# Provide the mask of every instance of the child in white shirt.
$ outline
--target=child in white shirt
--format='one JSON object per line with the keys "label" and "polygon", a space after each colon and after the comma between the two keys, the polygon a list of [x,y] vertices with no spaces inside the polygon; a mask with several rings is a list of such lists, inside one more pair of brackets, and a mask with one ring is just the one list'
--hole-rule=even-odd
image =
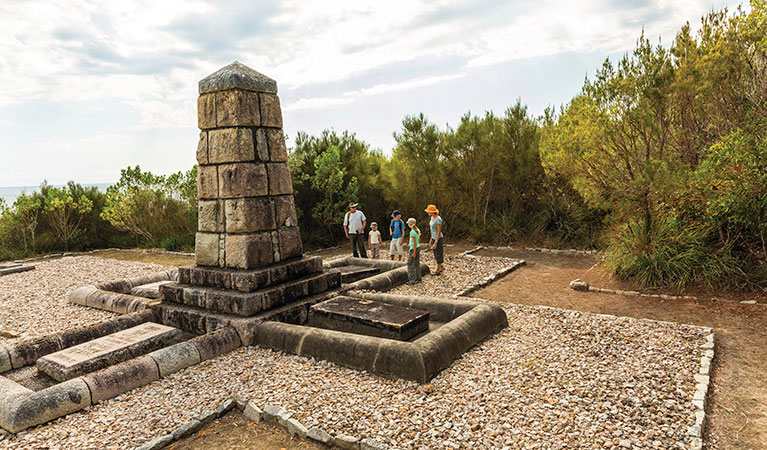
{"label": "child in white shirt", "polygon": [[380,255],[381,242],[381,234],[378,230],[378,226],[376,222],[371,222],[371,230],[369,233],[368,245],[370,250],[372,259],[379,259]]}

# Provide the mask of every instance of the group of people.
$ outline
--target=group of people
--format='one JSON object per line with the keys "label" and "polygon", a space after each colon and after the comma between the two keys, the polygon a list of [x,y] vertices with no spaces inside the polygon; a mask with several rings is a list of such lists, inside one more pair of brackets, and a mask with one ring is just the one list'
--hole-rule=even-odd
{"label": "group of people", "polygon": [[[403,221],[399,210],[393,210],[389,227],[391,239],[389,254],[392,261],[397,257],[401,262],[403,255],[407,254],[408,276],[408,284],[415,284],[421,282],[420,259],[420,249],[421,232],[417,225],[417,219],[410,217],[407,221]],[[364,234],[367,223],[367,219],[363,212],[357,209],[358,203],[352,202],[348,205],[349,209],[344,218],[343,224],[346,237],[351,241],[353,257],[367,258]],[[429,248],[433,251],[437,266],[434,275],[439,275],[443,272],[444,252],[444,235],[442,231],[443,221],[436,206],[431,203],[424,211],[430,216],[429,227],[430,233]],[[380,250],[383,243],[381,233],[376,222],[372,222],[370,226],[372,230],[368,233],[367,246],[371,253],[371,257],[377,260],[380,256]]]}

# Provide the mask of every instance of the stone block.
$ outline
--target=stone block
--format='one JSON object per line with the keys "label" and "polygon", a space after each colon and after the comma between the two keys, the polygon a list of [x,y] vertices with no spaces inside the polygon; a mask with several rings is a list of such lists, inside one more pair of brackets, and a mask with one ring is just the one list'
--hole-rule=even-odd
{"label": "stone block", "polygon": [[314,427],[308,430],[306,437],[315,441],[319,442],[323,444],[330,445],[333,439],[331,435],[322,429]]}
{"label": "stone block", "polygon": [[270,127],[282,128],[283,124],[279,98],[276,94],[264,93],[260,93],[259,97],[261,117],[261,126]]}
{"label": "stone block", "polygon": [[208,134],[206,131],[202,131],[199,136],[198,145],[196,155],[198,164],[203,165],[209,164],[208,151]]}
{"label": "stone block", "polygon": [[0,377],[0,392],[2,395],[3,400],[0,404],[0,412],[3,406],[7,406],[8,403],[12,402],[12,399],[33,393],[32,390],[16,382],[5,377]]}
{"label": "stone block", "polygon": [[164,448],[174,441],[174,438],[172,434],[168,434],[156,438],[143,444],[134,450],[159,450]]}
{"label": "stone block", "polygon": [[255,140],[256,156],[259,161],[266,162],[270,160],[269,151],[267,133],[267,129],[263,128],[258,128],[255,132]]}
{"label": "stone block", "polygon": [[250,269],[273,263],[274,259],[270,232],[263,233],[236,235],[226,235],[226,267],[246,269]]}
{"label": "stone block", "polygon": [[74,290],[68,293],[67,299],[71,303],[87,306],[87,296],[98,289],[94,285],[89,285]]}
{"label": "stone block", "polygon": [[10,356],[6,348],[0,345],[0,373],[4,373],[12,369],[12,366]]}
{"label": "stone block", "polygon": [[220,255],[220,235],[216,233],[206,233],[198,232],[196,234],[195,249],[195,260],[196,264],[206,266],[217,266],[221,264],[223,255]]}
{"label": "stone block", "polygon": [[62,348],[67,348],[104,336],[154,320],[154,314],[150,309],[142,312],[124,315],[93,325],[69,330],[58,334],[62,344]]}
{"label": "stone block", "polygon": [[269,160],[273,162],[288,162],[288,155],[284,135],[282,129],[267,129],[266,133],[268,142],[269,152]]}
{"label": "stone block", "polygon": [[179,440],[196,432],[203,426],[202,422],[198,420],[194,419],[185,423],[171,433],[174,439],[175,440]]}
{"label": "stone block", "polygon": [[198,200],[198,230],[202,232],[224,232],[224,209],[223,201],[217,200]]}
{"label": "stone block", "polygon": [[243,415],[252,421],[257,423],[262,421],[264,413],[256,404],[251,401],[249,401],[246,405],[243,411]]}
{"label": "stone block", "polygon": [[101,370],[82,377],[90,390],[93,403],[102,402],[138,387],[143,386],[159,379],[159,371],[156,363],[150,356],[146,355]]}
{"label": "stone block", "polygon": [[176,283],[170,283],[160,287],[160,292],[162,297],[165,301],[177,303],[183,303],[183,294],[184,288]]}
{"label": "stone block", "polygon": [[296,419],[295,418],[291,418],[286,421],[286,427],[289,434],[298,436],[301,438],[305,438],[308,432],[307,428]]}
{"label": "stone block", "polygon": [[293,193],[292,184],[292,180],[289,168],[286,163],[268,163],[267,165],[269,180],[269,195],[278,195],[291,194]]}
{"label": "stone block", "polygon": [[216,121],[218,127],[226,127],[243,126],[248,127],[260,125],[260,120],[258,94],[252,91],[236,89],[221,91],[216,94]]}
{"label": "stone block", "polygon": [[359,440],[355,437],[348,435],[342,434],[338,434],[333,440],[333,445],[346,450],[359,450]]}
{"label": "stone block", "polygon": [[200,421],[203,426],[204,426],[212,422],[217,416],[215,410],[210,410],[210,409],[202,412],[195,416],[195,420]]}
{"label": "stone block", "polygon": [[224,290],[212,288],[205,288],[205,303],[204,308],[208,310],[220,312],[231,313],[244,316],[251,316],[263,310],[263,299],[264,295],[261,293],[245,293],[233,290]]}
{"label": "stone block", "polygon": [[216,119],[215,94],[207,94],[198,96],[198,127],[202,130],[211,129],[216,127]]}
{"label": "stone block", "polygon": [[269,184],[267,176],[267,172],[263,164],[249,163],[239,163],[235,164],[227,164],[219,166],[218,178],[220,197],[225,198],[257,197],[267,195],[269,190]]}
{"label": "stone block", "polygon": [[206,304],[205,290],[203,288],[195,287],[184,287],[182,297],[182,303],[187,305],[201,308],[205,308]]}
{"label": "stone block", "polygon": [[164,377],[190,366],[199,363],[201,359],[196,346],[189,342],[183,342],[155,351],[149,354],[156,363],[159,369],[159,373],[160,377]]}
{"label": "stone block", "polygon": [[88,387],[82,379],[78,378],[61,383],[36,392],[32,392],[17,397],[11,400],[7,399],[0,404],[0,426],[11,433],[16,433],[33,426],[41,424],[80,410],[91,405],[91,395]]}
{"label": "stone block", "polygon": [[215,410],[215,417],[218,418],[222,417],[225,414],[230,411],[236,406],[236,402],[232,399],[228,399],[219,405]]}
{"label": "stone block", "polygon": [[237,332],[233,327],[226,327],[219,330],[195,338],[190,341],[196,346],[200,354],[201,361],[211,359],[235,349],[241,346],[241,341]]}
{"label": "stone block", "polygon": [[238,162],[252,162],[255,158],[255,150],[252,130],[247,128],[223,128],[209,131],[209,160],[211,164],[229,163]]}
{"label": "stone block", "polygon": [[180,330],[155,323],[149,322],[143,324],[67,348],[40,358],[36,361],[37,368],[41,372],[60,382],[77,377],[138,356],[146,354],[179,341]]}
{"label": "stone block", "polygon": [[237,290],[243,292],[250,292],[268,285],[272,283],[271,278],[271,269],[260,269],[262,270],[245,271],[232,273],[231,277],[232,281],[232,287]]}
{"label": "stone block", "polygon": [[241,89],[258,92],[277,93],[277,85],[274,80],[262,74],[239,62],[235,61],[201,80],[198,84],[200,94],[204,94],[208,93],[233,89]]}
{"label": "stone block", "polygon": [[293,227],[282,227],[278,230],[279,246],[279,252],[282,260],[300,256],[302,253],[302,246],[300,232],[297,226]]}
{"label": "stone block", "polygon": [[198,197],[201,199],[214,199],[219,197],[219,178],[217,166],[205,165],[200,165],[198,168],[197,187]]}
{"label": "stone block", "polygon": [[286,227],[293,227],[298,226],[297,217],[295,208],[294,197],[291,195],[286,195],[284,196],[275,196],[273,199],[275,206],[275,220],[277,226]]}
{"label": "stone block", "polygon": [[48,354],[61,350],[63,346],[58,335],[51,335],[43,337],[23,341],[7,348],[13,369],[20,368],[33,363],[39,358]]}
{"label": "stone block", "polygon": [[374,439],[370,438],[365,438],[360,441],[360,450],[388,450],[388,446]]}
{"label": "stone block", "polygon": [[242,233],[275,230],[274,209],[273,204],[269,198],[262,197],[260,198],[248,198],[228,199],[225,204],[226,226],[226,232],[231,233]]}
{"label": "stone block", "polygon": [[190,284],[201,286],[219,287],[228,289],[232,288],[232,271],[227,269],[221,268],[222,269],[214,268],[196,267],[194,271],[191,272]]}
{"label": "stone block", "polygon": [[141,297],[148,299],[160,299],[162,296],[159,290],[160,286],[166,284],[173,283],[170,281],[159,281],[155,282],[133,287],[131,291],[130,295],[134,296]]}

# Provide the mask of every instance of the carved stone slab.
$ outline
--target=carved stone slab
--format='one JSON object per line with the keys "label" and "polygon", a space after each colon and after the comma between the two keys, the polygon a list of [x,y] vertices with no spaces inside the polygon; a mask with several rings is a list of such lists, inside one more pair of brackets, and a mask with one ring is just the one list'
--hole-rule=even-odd
{"label": "carved stone slab", "polygon": [[366,335],[401,340],[408,340],[429,329],[429,312],[422,310],[370,300],[343,296],[339,296],[317,304],[310,308],[308,325],[315,327]]}
{"label": "carved stone slab", "polygon": [[154,351],[172,344],[179,340],[181,331],[175,328],[151,322],[147,322],[131,328],[90,341],[50,354],[38,359],[36,363],[38,370],[58,381],[64,381]]}

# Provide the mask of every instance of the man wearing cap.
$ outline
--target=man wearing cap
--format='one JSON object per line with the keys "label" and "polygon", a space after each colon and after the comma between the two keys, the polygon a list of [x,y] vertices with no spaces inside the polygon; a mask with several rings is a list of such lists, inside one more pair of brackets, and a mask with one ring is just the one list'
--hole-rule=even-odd
{"label": "man wearing cap", "polygon": [[364,230],[367,224],[366,217],[362,211],[358,211],[357,208],[358,204],[354,202],[350,202],[348,206],[350,210],[345,215],[343,224],[346,236],[351,242],[354,257],[358,257],[367,258],[365,247]]}
{"label": "man wearing cap", "polygon": [[392,219],[390,223],[390,233],[391,237],[390,250],[390,257],[393,261],[396,255],[401,262],[405,252],[404,246],[405,244],[405,235],[404,237],[405,224],[401,218],[401,214],[399,210],[394,210],[391,215]]}

